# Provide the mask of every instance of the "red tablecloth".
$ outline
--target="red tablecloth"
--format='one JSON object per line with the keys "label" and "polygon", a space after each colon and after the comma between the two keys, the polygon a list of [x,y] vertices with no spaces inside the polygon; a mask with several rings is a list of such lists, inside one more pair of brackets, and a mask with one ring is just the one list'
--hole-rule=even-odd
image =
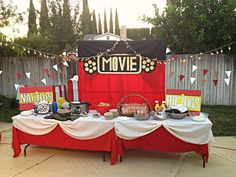
{"label": "red tablecloth", "polygon": [[161,127],[147,135],[135,139],[129,140],[127,140],[117,137],[118,149],[118,153],[122,158],[124,155],[124,149],[135,149],[154,150],[162,152],[174,152],[178,153],[183,152],[187,152],[194,151],[201,154],[205,157],[206,163],[209,155],[208,150],[208,144],[198,145],[185,142],[177,138],[172,135],[162,126]]}
{"label": "red tablecloth", "polygon": [[13,157],[17,157],[21,153],[21,149],[20,145],[24,144],[28,144],[44,146],[49,146],[63,148],[74,149],[85,150],[100,151],[104,151],[111,152],[111,163],[112,165],[116,163],[117,159],[117,155],[116,138],[114,129],[111,130],[105,134],[97,138],[92,139],[88,140],[81,140],[73,138],[69,136],[63,132],[59,125],[57,125],[50,133],[43,135],[31,135],[23,132],[13,126],[12,133],[12,145],[14,152],[14,153]]}

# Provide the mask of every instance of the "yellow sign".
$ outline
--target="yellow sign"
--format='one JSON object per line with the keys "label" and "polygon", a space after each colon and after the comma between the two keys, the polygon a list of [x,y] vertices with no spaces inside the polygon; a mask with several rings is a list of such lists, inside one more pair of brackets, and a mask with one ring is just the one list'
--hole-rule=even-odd
{"label": "yellow sign", "polygon": [[20,104],[31,103],[36,103],[42,101],[54,102],[53,101],[53,92],[35,92],[33,93],[21,93],[20,95],[19,102]]}
{"label": "yellow sign", "polygon": [[183,94],[181,95],[166,95],[166,102],[168,107],[170,106],[174,106],[178,104],[181,104],[187,107],[189,111],[200,111],[201,105],[201,96],[186,96]]}

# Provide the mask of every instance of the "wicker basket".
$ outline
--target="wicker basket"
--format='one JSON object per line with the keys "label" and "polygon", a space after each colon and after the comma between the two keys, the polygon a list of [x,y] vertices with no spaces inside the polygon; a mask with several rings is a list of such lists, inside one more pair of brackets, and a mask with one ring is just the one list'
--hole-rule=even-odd
{"label": "wicker basket", "polygon": [[[120,115],[123,116],[134,117],[134,113],[141,109],[145,111],[145,113],[149,114],[148,113],[150,112],[151,108],[150,104],[146,98],[138,94],[130,94],[126,96],[121,99],[117,106],[117,108],[119,112]],[[125,99],[129,97],[133,97],[133,96],[141,98],[143,101],[144,99],[144,103],[124,103]]]}

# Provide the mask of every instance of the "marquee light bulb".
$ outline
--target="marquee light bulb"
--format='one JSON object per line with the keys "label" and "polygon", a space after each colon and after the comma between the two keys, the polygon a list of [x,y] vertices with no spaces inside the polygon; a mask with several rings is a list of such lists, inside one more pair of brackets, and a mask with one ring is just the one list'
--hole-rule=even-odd
{"label": "marquee light bulb", "polygon": [[231,46],[228,46],[228,50],[230,51],[231,50]]}

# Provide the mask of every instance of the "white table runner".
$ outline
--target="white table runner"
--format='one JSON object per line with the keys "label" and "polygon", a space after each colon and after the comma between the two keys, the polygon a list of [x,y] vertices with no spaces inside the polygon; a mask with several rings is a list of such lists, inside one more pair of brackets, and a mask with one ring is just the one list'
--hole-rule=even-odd
{"label": "white table runner", "polygon": [[34,135],[43,135],[51,132],[58,124],[66,134],[74,138],[83,140],[96,138],[106,133],[115,127],[116,135],[119,137],[124,139],[129,140],[135,139],[146,135],[154,131],[162,126],[170,133],[174,136],[186,142],[196,144],[204,144],[208,143],[213,139],[213,135],[211,130],[212,124],[208,118],[202,122],[196,122],[192,120],[188,117],[180,120],[170,119],[159,121],[155,120],[139,121],[133,118],[125,119],[118,118],[111,120],[105,120],[104,117],[98,118],[92,118],[92,114],[89,114],[89,117],[83,118],[79,118],[74,121],[59,121],[52,119],[43,119],[44,115],[30,116],[26,116],[18,115],[13,117],[13,126],[18,129],[26,133]]}
{"label": "white table runner", "polygon": [[123,139],[130,140],[138,138],[148,134],[154,131],[160,127],[162,126],[170,133],[174,136],[186,142],[196,144],[204,144],[208,143],[213,139],[213,135],[211,130],[212,124],[209,119],[204,120],[206,121],[200,122],[195,122],[188,117],[180,120],[170,119],[169,119],[161,121],[154,120],[140,121],[136,120],[133,118],[129,118],[129,120],[121,120],[117,119],[115,122],[115,127],[116,135],[121,138]]}
{"label": "white table runner", "polygon": [[18,129],[26,133],[34,135],[42,135],[46,134],[50,132],[58,125],[62,128],[63,132],[70,136],[74,138],[83,140],[92,139],[96,138],[106,133],[111,130],[114,126],[114,120],[107,121],[102,117],[98,119],[97,118],[93,118],[90,114],[88,118],[79,118],[73,121],[67,120],[69,121],[59,121],[52,119],[43,119],[44,115],[40,115],[34,116],[35,115],[27,116],[18,115],[13,117],[12,116],[13,122],[13,126]]}

